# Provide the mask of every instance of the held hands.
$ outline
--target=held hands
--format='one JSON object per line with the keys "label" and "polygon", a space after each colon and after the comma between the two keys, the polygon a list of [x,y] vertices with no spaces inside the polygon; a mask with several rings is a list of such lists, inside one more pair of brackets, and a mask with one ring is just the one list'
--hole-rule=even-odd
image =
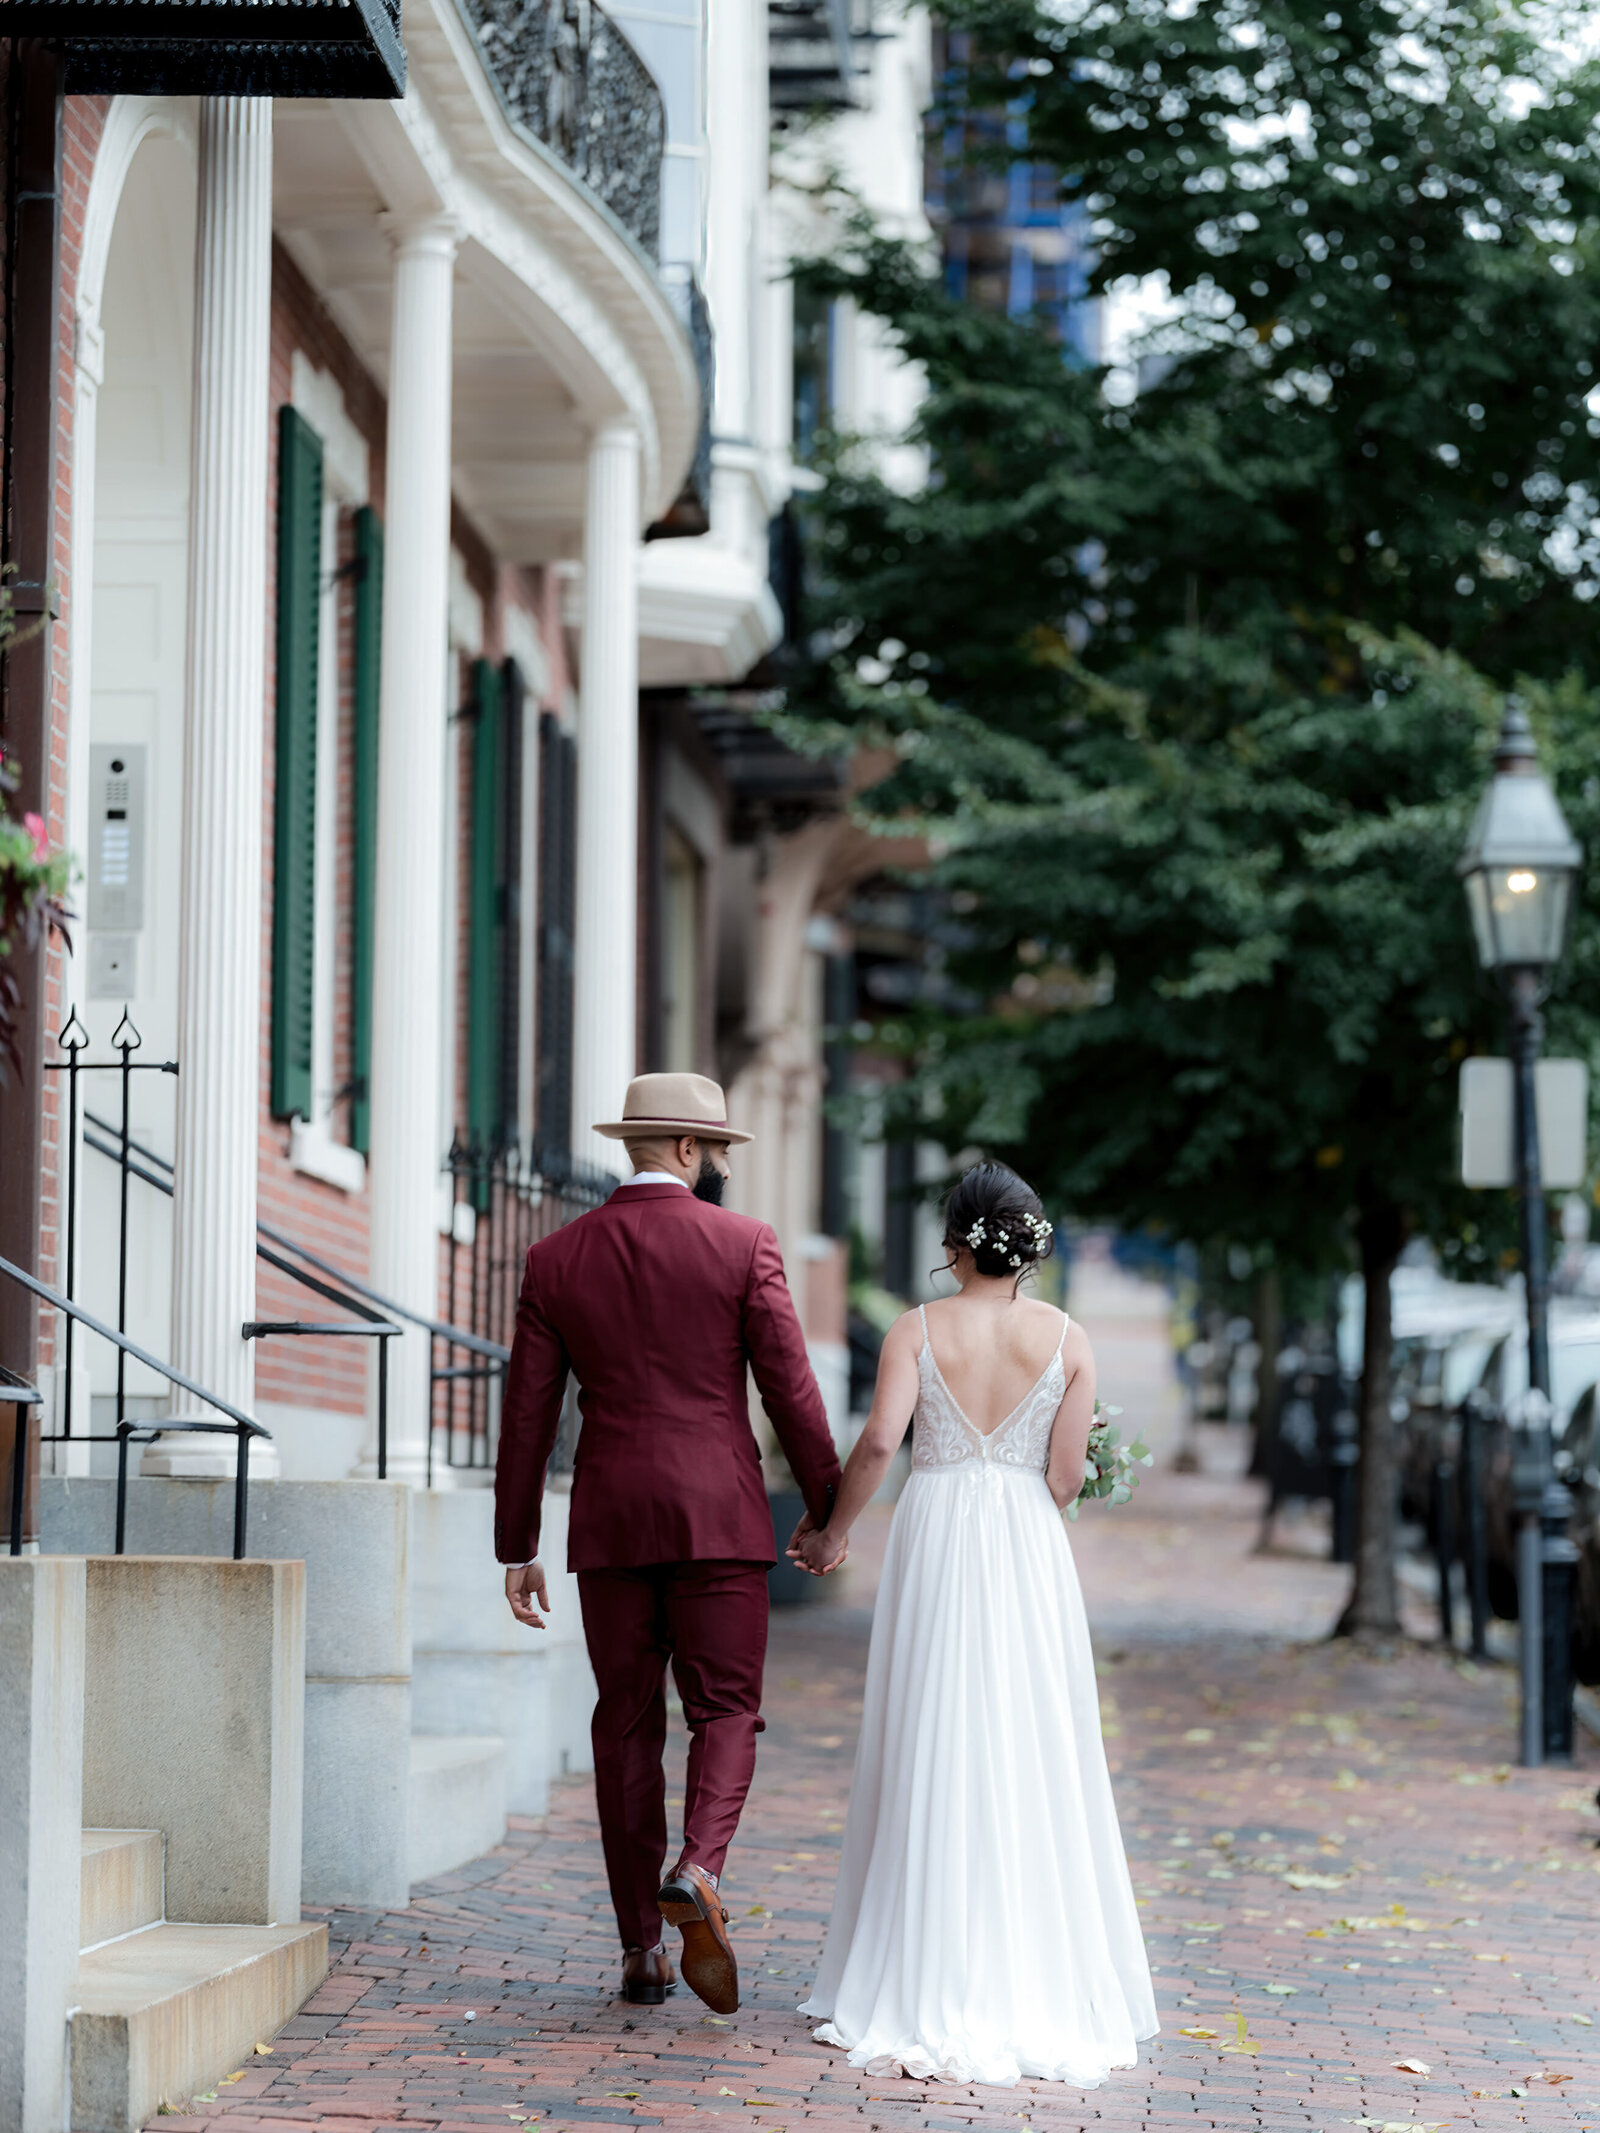
{"label": "held hands", "polygon": [[824,1576],[839,1568],[848,1557],[848,1538],[834,1535],[830,1529],[817,1530],[810,1515],[806,1513],[801,1518],[786,1550],[787,1557],[812,1575]]}
{"label": "held hands", "polygon": [[[540,1562],[536,1560],[526,1566],[507,1568],[505,1575],[506,1596],[515,1618],[525,1626],[541,1629],[545,1626],[544,1618],[550,1611],[545,1572]],[[535,1612],[534,1599],[542,1613]]]}

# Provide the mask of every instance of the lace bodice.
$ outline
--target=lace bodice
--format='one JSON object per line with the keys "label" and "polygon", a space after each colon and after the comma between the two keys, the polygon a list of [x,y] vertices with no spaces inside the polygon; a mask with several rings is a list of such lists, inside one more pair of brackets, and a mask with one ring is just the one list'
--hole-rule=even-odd
{"label": "lace bodice", "polygon": [[992,1432],[983,1433],[968,1419],[945,1382],[928,1340],[926,1314],[921,1310],[922,1344],[919,1356],[919,1395],[914,1417],[913,1469],[950,1468],[974,1463],[984,1467],[1028,1468],[1043,1473],[1048,1462],[1052,1425],[1065,1390],[1065,1372],[1060,1343],[1039,1379],[1018,1405]]}

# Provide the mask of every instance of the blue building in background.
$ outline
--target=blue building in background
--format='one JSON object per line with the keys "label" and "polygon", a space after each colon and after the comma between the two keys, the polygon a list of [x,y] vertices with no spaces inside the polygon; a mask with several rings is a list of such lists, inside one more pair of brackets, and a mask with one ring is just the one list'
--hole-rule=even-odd
{"label": "blue building in background", "polygon": [[[1069,357],[1091,364],[1100,362],[1100,305],[1087,294],[1093,260],[1088,217],[1082,203],[1062,201],[1056,169],[1026,156],[1025,85],[1019,84],[1019,101],[1006,111],[967,111],[930,130],[926,200],[929,217],[942,239],[946,287],[953,297],[1014,316],[1043,312]],[[935,68],[948,94],[963,72],[969,40],[964,34],[936,33]],[[967,159],[973,148],[1003,144],[1017,150],[1015,161],[975,168]]]}

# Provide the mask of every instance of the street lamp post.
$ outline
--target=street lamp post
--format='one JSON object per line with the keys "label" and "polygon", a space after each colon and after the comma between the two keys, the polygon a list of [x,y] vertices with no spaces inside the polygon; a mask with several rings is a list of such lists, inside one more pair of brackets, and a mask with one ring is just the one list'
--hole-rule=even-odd
{"label": "street lamp post", "polygon": [[[1522,1763],[1537,1768],[1550,1748],[1560,1754],[1565,1714],[1565,1752],[1570,1753],[1570,1651],[1546,1650],[1544,1597],[1548,1546],[1564,1540],[1566,1493],[1555,1479],[1552,1463],[1546,1226],[1536,1099],[1536,1066],[1544,1033],[1540,1006],[1566,942],[1581,851],[1541,770],[1528,720],[1514,698],[1508,701],[1488,786],[1459,864],[1481,965],[1496,976],[1508,998],[1514,1082],[1514,1145],[1527,1318],[1529,1393],[1524,1408],[1512,1478],[1518,1519],[1517,1555]],[[1564,1608],[1548,1626],[1565,1643]]]}

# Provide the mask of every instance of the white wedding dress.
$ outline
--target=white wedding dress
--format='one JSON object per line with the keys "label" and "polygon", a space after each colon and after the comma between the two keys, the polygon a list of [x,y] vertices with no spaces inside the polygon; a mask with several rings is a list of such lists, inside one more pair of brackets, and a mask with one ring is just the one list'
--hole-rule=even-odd
{"label": "white wedding dress", "polygon": [[1065,1526],[1045,1481],[1052,1425],[1066,1386],[1060,1348],[1021,1404],[988,1435],[971,1424],[948,1389],[930,1347],[923,1315],[912,1473],[896,1508],[874,1617],[860,1739],[835,1901],[815,1988],[800,2012],[828,2018],[815,2033],[869,2073],[1010,2086],[1023,2076],[1092,2087],[1137,2062],[1136,2044],[1158,2032],[1147,1960],[1107,1772],[1087,1622]]}

